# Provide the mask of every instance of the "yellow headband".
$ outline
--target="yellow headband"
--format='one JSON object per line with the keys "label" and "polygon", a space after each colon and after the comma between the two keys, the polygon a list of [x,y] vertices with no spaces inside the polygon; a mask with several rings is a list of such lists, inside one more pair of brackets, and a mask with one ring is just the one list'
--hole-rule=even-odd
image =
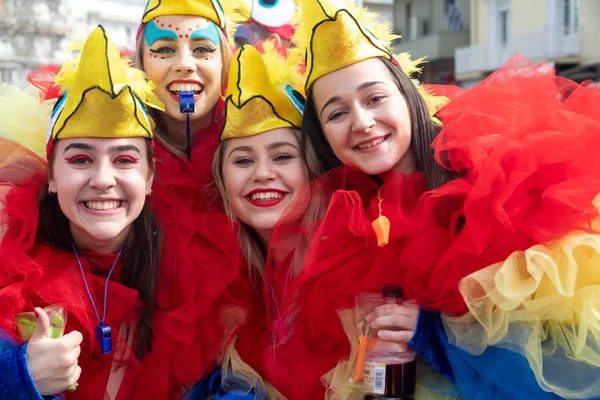
{"label": "yellow headband", "polygon": [[265,54],[261,55],[252,45],[243,45],[236,53],[230,67],[228,87],[225,102],[225,122],[220,136],[220,140],[226,140],[231,138],[252,136],[278,128],[300,128],[304,106],[304,99],[301,93],[297,90],[302,84],[303,78],[298,72],[296,67],[301,56],[300,52],[292,51],[286,59],[278,54],[272,43],[267,42],[265,46]]}
{"label": "yellow headband", "polygon": [[84,45],[79,58],[68,61],[57,76],[56,84],[61,87],[62,96],[58,101],[53,111],[48,133],[48,144],[52,143],[56,140],[66,138],[88,137],[111,138],[134,137],[153,138],[152,123],[144,105],[163,110],[163,105],[152,92],[154,85],[147,81],[144,73],[130,66],[130,60],[121,57],[118,48],[107,35],[102,26],[98,26],[89,36]]}

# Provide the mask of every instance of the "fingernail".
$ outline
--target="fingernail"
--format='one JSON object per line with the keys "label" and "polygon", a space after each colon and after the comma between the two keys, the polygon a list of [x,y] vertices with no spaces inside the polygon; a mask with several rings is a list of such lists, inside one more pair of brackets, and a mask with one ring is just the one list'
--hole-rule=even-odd
{"label": "fingernail", "polygon": [[34,309],[34,314],[35,312],[36,318],[38,318],[39,320],[40,316],[39,313],[37,309]]}

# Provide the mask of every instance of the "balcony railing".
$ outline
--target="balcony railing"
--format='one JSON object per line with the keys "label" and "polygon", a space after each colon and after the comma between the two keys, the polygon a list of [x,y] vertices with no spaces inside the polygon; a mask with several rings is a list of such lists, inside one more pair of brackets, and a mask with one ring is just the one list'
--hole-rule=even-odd
{"label": "balcony railing", "polygon": [[534,61],[551,60],[564,57],[575,56],[579,55],[579,33],[566,35],[549,30],[548,26],[542,29],[512,36],[507,50],[502,51],[491,46],[481,44],[455,49],[455,75],[460,75],[478,72],[492,71],[500,67],[512,54],[519,53]]}
{"label": "balcony railing", "polygon": [[399,44],[395,46],[395,50],[399,52],[409,52],[414,59],[421,57],[427,57],[428,60],[447,59],[451,59],[454,55],[454,50],[469,43],[469,32],[438,32],[440,33],[431,34],[411,40],[402,40]]}

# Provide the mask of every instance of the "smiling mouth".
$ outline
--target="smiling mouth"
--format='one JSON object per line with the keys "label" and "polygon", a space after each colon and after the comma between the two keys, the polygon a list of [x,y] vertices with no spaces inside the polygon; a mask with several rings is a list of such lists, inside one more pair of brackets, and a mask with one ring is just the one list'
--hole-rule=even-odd
{"label": "smiling mouth", "polygon": [[285,195],[285,193],[279,192],[257,192],[246,196],[249,200],[256,201],[268,201],[277,200],[281,198]]}
{"label": "smiling mouth", "polygon": [[382,143],[390,137],[390,134],[377,138],[371,141],[364,143],[361,144],[354,147],[355,150],[364,150],[378,145]]}
{"label": "smiling mouth", "polygon": [[204,87],[198,84],[194,83],[174,83],[168,86],[169,92],[178,97],[181,92],[193,92],[195,96],[203,92]]}
{"label": "smiling mouth", "polygon": [[123,201],[86,201],[88,202],[83,202],[84,206],[88,209],[93,210],[114,210],[120,208],[121,208],[124,203]]}

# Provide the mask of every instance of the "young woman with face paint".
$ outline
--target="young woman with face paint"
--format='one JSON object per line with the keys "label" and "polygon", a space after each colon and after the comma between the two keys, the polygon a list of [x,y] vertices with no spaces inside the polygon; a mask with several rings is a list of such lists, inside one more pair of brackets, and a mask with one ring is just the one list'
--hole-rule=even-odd
{"label": "young woman with face paint", "polygon": [[[63,395],[69,399],[150,398],[130,391],[150,353],[155,339],[163,328],[154,318],[162,245],[162,231],[145,198],[151,194],[154,171],[151,121],[146,112],[146,106],[162,107],[142,73],[131,69],[100,26],[89,35],[78,60],[68,61],[57,78],[63,94],[56,103],[48,131],[47,166],[40,161],[36,170],[18,171],[35,164],[36,155],[2,138],[2,150],[11,149],[13,163],[4,165],[0,174],[11,183],[14,175],[37,174],[34,178],[3,193],[1,219],[6,232],[0,243],[0,326],[3,337],[0,355],[0,392],[5,399],[40,399]],[[56,314],[46,307],[60,308],[66,313]],[[56,332],[64,327],[67,334],[58,338]],[[45,107],[41,105],[36,110],[43,112]]]}
{"label": "young woman with face paint", "polygon": [[[238,315],[243,319],[246,311],[233,312],[232,308],[247,307],[246,295],[251,289],[239,273],[242,260],[235,238],[235,232],[223,210],[215,190],[207,192],[207,187],[212,184],[211,161],[218,145],[218,136],[223,123],[223,101],[221,97],[226,83],[231,54],[224,11],[233,8],[227,1],[209,0],[163,0],[147,2],[139,31],[136,55],[136,65],[145,71],[155,86],[154,93],[165,105],[165,111],[151,113],[156,123],[156,177],[151,202],[164,231],[165,239],[158,299],[164,313],[159,314],[169,328],[163,337],[156,340],[155,353],[171,354],[172,365],[157,365],[144,371],[149,380],[169,379],[174,384],[185,386],[199,380],[216,365],[221,342],[227,335],[229,320]],[[192,92],[194,111],[188,115],[180,113],[180,94]]]}
{"label": "young woman with face paint", "polygon": [[[389,50],[386,36],[368,21],[358,20],[352,6],[321,0],[307,0],[302,3],[304,25],[298,47],[307,49],[307,103],[302,128],[327,170],[339,166],[365,174],[381,185],[366,202],[330,204],[338,215],[347,215],[348,226],[340,225],[338,231],[328,231],[329,250],[320,255],[331,272],[328,280],[310,290],[313,305],[329,302],[336,280],[353,287],[352,272],[367,269],[371,275],[386,274],[423,308],[443,312],[443,323],[437,313],[429,313],[428,330],[419,322],[411,346],[419,336],[434,334],[431,349],[414,348],[442,373],[456,380],[464,398],[593,398],[600,395],[600,386],[592,378],[600,369],[594,360],[600,335],[589,329],[587,317],[573,318],[595,312],[596,295],[588,292],[597,280],[586,272],[592,259],[572,256],[584,248],[595,256],[598,251],[598,210],[595,199],[599,189],[597,168],[582,153],[596,145],[599,116],[596,91],[556,76],[549,66],[533,67],[517,57],[476,87],[458,96],[438,114],[444,126],[441,130],[432,123],[424,100]],[[401,313],[388,309],[368,321],[385,318],[388,326],[401,327]],[[573,278],[582,285],[565,292],[563,286]],[[591,340],[594,345],[575,348],[578,342]],[[586,297],[585,306],[574,299]],[[420,187],[410,184],[420,179]],[[356,215],[366,207],[366,215]]]}

